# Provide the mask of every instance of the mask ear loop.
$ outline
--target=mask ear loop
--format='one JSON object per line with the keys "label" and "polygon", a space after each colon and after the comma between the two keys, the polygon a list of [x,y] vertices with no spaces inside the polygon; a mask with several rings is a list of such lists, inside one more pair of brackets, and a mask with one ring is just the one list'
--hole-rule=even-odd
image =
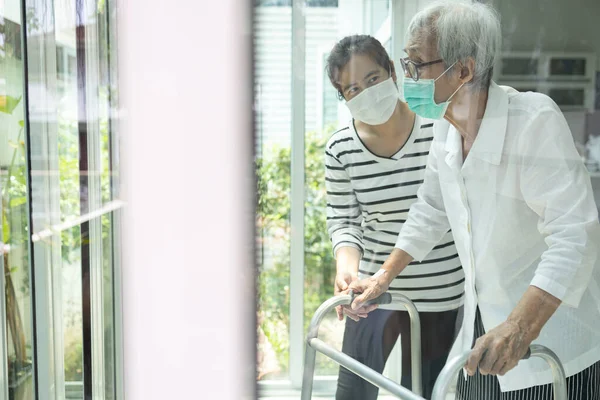
{"label": "mask ear loop", "polygon": [[[387,79],[392,79],[393,81],[392,68],[392,64],[390,59],[389,66],[389,78]],[[393,83],[395,84],[397,91],[398,89],[399,99],[400,97],[400,90],[398,86],[398,82],[397,81]]]}
{"label": "mask ear loop", "polygon": [[441,78],[444,74],[446,74],[455,64],[456,66],[457,61],[450,66],[441,74],[440,75],[439,77],[434,80],[434,82]]}
{"label": "mask ear loop", "polygon": [[[466,82],[463,82],[451,95],[446,101],[447,102],[449,102],[458,91],[464,86]],[[434,82],[438,80],[439,79],[451,69],[457,62],[455,62],[450,66],[439,76],[434,81]]]}
{"label": "mask ear loop", "polygon": [[458,91],[464,86],[466,82],[465,82],[461,84],[446,101],[447,102],[449,102]]}

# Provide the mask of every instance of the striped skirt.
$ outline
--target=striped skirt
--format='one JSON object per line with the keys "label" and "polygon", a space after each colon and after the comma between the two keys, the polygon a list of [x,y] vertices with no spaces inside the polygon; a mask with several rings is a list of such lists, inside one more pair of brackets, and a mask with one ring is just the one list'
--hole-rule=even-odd
{"label": "striped skirt", "polygon": [[[488,375],[482,375],[477,371],[476,375],[465,378],[462,372],[458,375],[456,398],[458,400],[553,400],[553,389],[551,384],[536,386],[521,390],[505,392],[501,392],[500,386],[496,376]],[[593,365],[574,375],[567,378],[568,400],[600,400],[600,360]],[[479,310],[477,310],[474,336],[475,340],[485,333]]]}

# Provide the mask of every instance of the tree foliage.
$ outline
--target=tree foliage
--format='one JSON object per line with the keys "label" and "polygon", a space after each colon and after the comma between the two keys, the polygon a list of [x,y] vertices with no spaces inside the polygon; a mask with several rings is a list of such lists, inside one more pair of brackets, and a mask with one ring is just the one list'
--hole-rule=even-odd
{"label": "tree foliage", "polygon": [[[257,187],[258,191],[256,225],[259,254],[258,295],[258,315],[259,327],[276,354],[280,369],[286,371],[289,360],[290,248],[291,148],[273,147],[266,150],[264,156],[257,160]],[[335,272],[335,263],[326,227],[326,199],[324,153],[326,143],[333,129],[331,127],[322,132],[308,132],[305,137],[305,188],[304,255],[305,272],[304,287],[304,323],[305,331],[316,308],[325,300],[333,295],[333,283]]]}

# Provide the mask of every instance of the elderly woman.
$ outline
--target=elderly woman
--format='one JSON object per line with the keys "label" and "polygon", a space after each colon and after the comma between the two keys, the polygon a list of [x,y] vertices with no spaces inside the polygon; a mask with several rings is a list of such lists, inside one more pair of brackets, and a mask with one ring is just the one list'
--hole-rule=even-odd
{"label": "elderly woman", "polygon": [[536,93],[520,93],[511,88],[499,86],[490,80],[501,35],[499,19],[493,9],[481,3],[435,3],[416,15],[409,26],[406,59],[401,61],[405,71],[404,94],[410,108],[421,117],[437,119],[424,182],[419,192],[419,199],[412,206],[394,249],[379,271],[371,277],[352,283],[349,288],[362,293],[352,304],[353,309],[384,292],[411,261],[423,259],[451,227],[465,275],[465,299],[463,324],[451,354],[473,349],[457,386],[458,399],[551,399],[551,372],[541,359],[519,363],[532,341],[544,345],[556,352],[564,365],[568,378],[569,399],[600,399],[600,292],[598,268],[594,269],[598,241],[598,215],[589,177],[577,153],[570,131],[562,114],[550,97]]}

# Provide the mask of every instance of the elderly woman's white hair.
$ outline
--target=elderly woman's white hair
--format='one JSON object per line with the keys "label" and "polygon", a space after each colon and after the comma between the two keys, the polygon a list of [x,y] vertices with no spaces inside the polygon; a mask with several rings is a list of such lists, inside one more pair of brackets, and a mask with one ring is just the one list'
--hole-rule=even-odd
{"label": "elderly woman's white hair", "polygon": [[494,66],[501,43],[501,32],[499,16],[491,6],[476,2],[452,1],[443,1],[432,4],[414,16],[407,30],[407,38],[410,43],[416,40],[431,40],[436,43],[439,56],[448,67],[456,62],[465,62],[470,56],[475,60],[474,76],[469,85],[474,90],[487,89],[491,80]]}

